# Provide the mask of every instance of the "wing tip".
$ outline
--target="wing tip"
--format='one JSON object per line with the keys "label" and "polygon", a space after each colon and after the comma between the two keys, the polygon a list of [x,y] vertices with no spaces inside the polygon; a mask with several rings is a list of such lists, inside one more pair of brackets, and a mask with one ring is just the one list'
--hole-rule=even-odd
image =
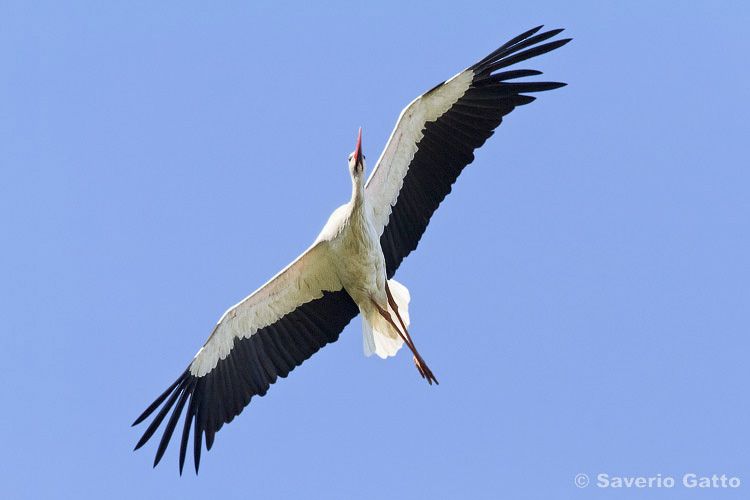
{"label": "wing tip", "polygon": [[536,33],[545,25],[540,25],[517,36],[510,40],[481,60],[469,68],[477,74],[489,74],[501,68],[506,67],[526,59],[537,56],[556,49],[570,42],[573,38],[567,38],[546,43],[541,43],[563,32],[564,28],[553,29],[539,34]]}
{"label": "wing tip", "polygon": [[[158,447],[153,466],[156,467],[161,460],[166,450],[167,445],[171,437],[174,424],[181,414],[184,406],[184,402],[188,393],[192,392],[194,384],[190,383],[190,374],[188,369],[183,372],[180,377],[141,414],[131,425],[131,428],[143,422],[160,407],[162,408],[156,415],[132,451],[140,449],[151,439],[161,425],[169,411],[174,407],[173,413],[167,425],[167,427]],[[178,396],[182,396],[176,406],[175,406]]]}

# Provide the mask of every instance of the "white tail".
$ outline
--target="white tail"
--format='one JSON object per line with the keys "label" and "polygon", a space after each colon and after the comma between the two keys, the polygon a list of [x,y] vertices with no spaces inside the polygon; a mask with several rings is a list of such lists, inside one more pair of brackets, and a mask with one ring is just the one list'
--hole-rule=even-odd
{"label": "white tail", "polygon": [[[403,344],[402,338],[385,319],[378,314],[374,314],[368,319],[366,314],[362,313],[362,321],[364,353],[367,357],[374,353],[384,359],[390,356],[394,356]],[[408,328],[409,325],[408,304],[410,300],[410,295],[407,288],[393,279],[387,282],[398,309],[398,313]],[[388,310],[392,313],[393,320],[399,325],[398,319],[393,311],[389,306]],[[375,324],[371,324],[369,320],[373,320]]]}

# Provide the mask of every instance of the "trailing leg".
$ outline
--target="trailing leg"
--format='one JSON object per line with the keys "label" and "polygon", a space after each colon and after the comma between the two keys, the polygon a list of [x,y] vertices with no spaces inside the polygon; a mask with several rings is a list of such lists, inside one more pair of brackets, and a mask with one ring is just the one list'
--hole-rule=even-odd
{"label": "trailing leg", "polygon": [[398,328],[389,312],[381,307],[372,297],[371,300],[383,318],[387,320],[396,331],[413,353],[415,364],[421,376],[426,379],[430,385],[434,382],[439,385],[439,383],[431,371],[427,366],[424,360],[416,349],[398,312],[395,302],[386,287],[389,302],[403,327],[404,333]]}

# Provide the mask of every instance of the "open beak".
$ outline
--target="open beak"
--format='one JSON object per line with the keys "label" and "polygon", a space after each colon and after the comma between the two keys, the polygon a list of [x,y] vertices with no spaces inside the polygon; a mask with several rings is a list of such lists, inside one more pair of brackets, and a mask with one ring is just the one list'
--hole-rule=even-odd
{"label": "open beak", "polygon": [[359,131],[357,145],[355,152],[355,167],[361,167],[362,165],[362,158],[363,158],[361,146],[361,128],[360,126]]}

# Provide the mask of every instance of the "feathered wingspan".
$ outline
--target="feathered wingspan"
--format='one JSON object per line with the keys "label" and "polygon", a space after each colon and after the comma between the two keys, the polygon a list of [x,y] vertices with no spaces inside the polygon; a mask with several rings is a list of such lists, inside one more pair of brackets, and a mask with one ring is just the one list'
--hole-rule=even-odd
{"label": "feathered wingspan", "polygon": [[[284,377],[323,346],[336,340],[343,329],[360,310],[339,282],[330,258],[328,241],[338,228],[336,211],[312,247],[257,291],[226,312],[207,341],[181,376],[143,412],[133,425],[142,422],[159,409],[137,445],[136,450],[148,441],[172,411],[157,449],[154,466],[160,461],[182,415],[186,411],[180,443],[180,474],[183,469],[191,427],[194,433],[193,448],[196,473],[199,467],[203,435],[207,449],[211,448],[217,431],[241,412],[254,395],[263,395],[278,377]],[[417,245],[432,215],[464,167],[473,161],[473,150],[481,146],[506,115],[517,106],[532,102],[534,98],[523,94],[557,88],[565,84],[550,82],[508,82],[514,79],[542,74],[532,70],[497,71],[518,62],[550,51],[567,43],[569,39],[543,43],[563,30],[536,34],[541,26],[516,37],[476,64],[417,98],[403,112],[366,186],[366,194],[385,258],[387,278],[391,278],[402,261]],[[376,350],[374,337],[370,346]]]}
{"label": "feathered wingspan", "polygon": [[366,195],[381,234],[381,246],[385,256],[388,279],[392,277],[403,259],[415,249],[432,215],[447,194],[464,167],[474,160],[473,151],[485,143],[505,116],[517,106],[531,103],[535,98],[523,94],[558,88],[566,84],[554,82],[508,82],[517,78],[540,75],[538,70],[513,70],[496,73],[500,69],[550,51],[568,43],[570,38],[540,44],[563,31],[555,30],[537,34],[541,26],[516,37],[477,63],[417,98],[402,111],[392,134],[366,185]]}
{"label": "feathered wingspan", "polygon": [[329,261],[326,241],[319,241],[262,287],[225,313],[206,342],[185,371],[132,425],[142,422],[164,403],[138,443],[136,450],[149,440],[173,408],[157,450],[154,466],[161,460],[183,411],[187,405],[180,450],[180,474],[183,469],[191,425],[194,420],[194,456],[196,473],[199,466],[202,437],[205,433],[207,450],[211,448],[215,433],[244,409],[254,395],[263,396],[277,377],[283,377],[326,344],[335,341],[342,330],[358,312],[357,306],[338,281]]}

